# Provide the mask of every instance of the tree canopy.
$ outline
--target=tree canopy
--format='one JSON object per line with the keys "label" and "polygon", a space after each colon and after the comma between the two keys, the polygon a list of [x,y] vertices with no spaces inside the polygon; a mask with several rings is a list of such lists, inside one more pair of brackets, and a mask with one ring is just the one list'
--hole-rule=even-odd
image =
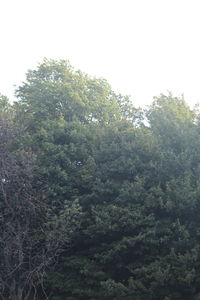
{"label": "tree canopy", "polygon": [[[122,300],[175,300],[200,299],[200,248],[200,219],[199,215],[200,203],[200,139],[199,112],[190,108],[183,98],[175,97],[171,94],[155,97],[153,103],[144,110],[135,108],[129,97],[115,93],[106,80],[92,77],[80,71],[75,71],[68,61],[45,60],[34,70],[29,70],[25,81],[16,90],[17,101],[11,105],[5,96],[0,97],[0,121],[6,120],[0,128],[0,149],[1,179],[0,200],[1,209],[0,220],[1,231],[0,238],[0,264],[4,274],[0,272],[0,298],[5,299],[43,299],[47,297],[53,300]],[[27,255],[31,264],[41,280],[30,277],[31,286],[22,287],[17,279],[24,281],[26,274],[35,274],[28,266]],[[19,298],[7,287],[18,283],[18,292],[24,289]],[[41,257],[41,253],[45,253],[46,268],[36,269],[43,263],[37,257]],[[57,256],[57,263],[49,262]],[[35,171],[29,171],[32,163]],[[8,155],[9,159],[5,159],[3,155]],[[23,249],[19,249],[22,240]],[[11,213],[15,207],[15,214]],[[19,257],[23,263],[19,263]]]}

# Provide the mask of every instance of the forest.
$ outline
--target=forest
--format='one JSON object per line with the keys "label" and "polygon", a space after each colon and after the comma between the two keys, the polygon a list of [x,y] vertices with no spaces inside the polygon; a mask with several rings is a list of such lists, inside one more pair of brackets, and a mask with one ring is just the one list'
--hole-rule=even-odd
{"label": "forest", "polygon": [[44,59],[36,69],[27,71],[26,79],[15,91],[16,100],[12,102],[4,95],[0,95],[0,300],[10,300],[177,300],[200,299],[200,110],[197,104],[192,110],[183,97],[175,97],[170,93],[154,97],[152,104],[145,108],[135,107],[130,98],[114,92],[106,79],[92,77],[72,67],[68,61]]}

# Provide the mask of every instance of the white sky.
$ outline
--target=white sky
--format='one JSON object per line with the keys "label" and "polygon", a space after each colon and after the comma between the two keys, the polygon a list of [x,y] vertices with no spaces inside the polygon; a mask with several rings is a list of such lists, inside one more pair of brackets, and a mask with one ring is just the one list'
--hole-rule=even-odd
{"label": "white sky", "polygon": [[131,95],[135,104],[144,105],[149,104],[154,96],[171,91],[176,95],[184,94],[187,102],[192,105],[200,100],[200,0],[194,0],[0,0],[0,92],[7,95],[12,99],[15,84],[17,85],[25,79],[24,75],[28,69],[36,67],[37,63],[41,62],[44,57],[56,59],[68,59],[74,67],[95,76],[106,78],[115,91]]}

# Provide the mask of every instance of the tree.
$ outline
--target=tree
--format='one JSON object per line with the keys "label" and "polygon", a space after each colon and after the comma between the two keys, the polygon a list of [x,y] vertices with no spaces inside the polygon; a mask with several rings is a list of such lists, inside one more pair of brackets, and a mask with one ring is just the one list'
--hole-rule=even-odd
{"label": "tree", "polygon": [[14,124],[2,115],[0,117],[0,219],[0,299],[22,300],[35,299],[39,289],[44,292],[43,297],[47,297],[43,288],[43,280],[47,267],[53,263],[62,250],[63,245],[67,243],[72,233],[78,225],[79,207],[77,203],[70,206],[65,206],[59,214],[55,214],[54,210],[48,205],[46,189],[48,188],[38,169],[36,157],[31,150],[27,151],[20,147],[20,140],[24,133],[23,128],[16,128],[16,124]]}
{"label": "tree", "polygon": [[[84,164],[77,171],[79,186],[86,189],[80,189],[79,199],[85,214],[84,224],[73,243],[73,248],[68,251],[61,257],[55,273],[50,275],[51,288],[54,287],[55,299],[77,299],[81,300],[90,299],[142,299],[158,300],[166,298],[173,299],[182,299],[195,298],[199,291],[198,279],[199,275],[199,235],[198,230],[200,222],[198,211],[199,203],[199,181],[200,177],[198,159],[194,165],[194,154],[199,155],[198,145],[200,145],[198,132],[193,119],[193,113],[186,104],[175,98],[164,97],[146,113],[154,119],[148,127],[142,126],[133,127],[131,122],[119,120],[106,126],[99,134],[98,143],[90,146],[93,150],[90,159],[84,160]],[[80,140],[80,146],[84,143]]]}
{"label": "tree", "polygon": [[36,70],[29,70],[26,77],[26,81],[17,89],[16,94],[27,113],[27,116],[29,113],[36,122],[36,126],[39,121],[54,120],[61,118],[67,121],[78,121],[83,124],[92,122],[106,124],[121,117],[121,109],[125,117],[126,115],[126,110],[130,105],[129,97],[123,97],[114,93],[107,81],[103,79],[93,78],[82,72],[74,70],[68,61],[63,60],[57,61],[44,59],[44,61],[40,64]]}
{"label": "tree", "polygon": [[[80,71],[76,71],[65,61],[44,60],[37,69],[28,72],[26,82],[19,87],[17,93],[19,102],[15,104],[15,122],[26,127],[24,144],[28,152],[29,147],[37,156],[41,176],[46,178],[48,183],[47,202],[56,213],[58,217],[63,216],[63,210],[66,199],[72,204],[78,200],[83,211],[80,228],[73,237],[71,249],[65,246],[55,270],[48,276],[47,285],[52,300],[121,299],[127,300],[134,299],[149,300],[172,299],[195,299],[199,294],[199,264],[200,258],[199,254],[200,198],[200,162],[199,157],[200,141],[198,117],[187,105],[183,99],[174,97],[170,94],[157,97],[151,106],[143,113],[148,122],[142,123],[140,114],[130,103],[128,98],[115,94],[105,80],[92,78]],[[44,236],[49,236],[48,229]]]}
{"label": "tree", "polygon": [[74,70],[68,62],[63,60],[58,61],[45,59],[36,70],[29,70],[26,81],[18,88],[16,94],[19,101],[14,105],[17,112],[17,122],[22,122],[26,128],[27,140],[37,154],[44,172],[48,179],[52,202],[56,195],[56,201],[62,203],[63,199],[67,199],[71,201],[79,196],[83,191],[79,187],[81,170],[84,169],[86,163],[93,155],[93,150],[98,143],[99,137],[106,126],[121,119],[129,119],[134,121],[137,116],[137,110],[132,106],[128,97],[124,97],[113,92],[107,81],[103,79],[93,78],[79,71]]}
{"label": "tree", "polygon": [[164,150],[172,150],[176,153],[180,153],[184,148],[189,147],[194,140],[194,125],[195,113],[190,108],[185,101],[183,97],[182,98],[174,97],[170,92],[169,95],[160,95],[159,97],[155,97],[153,103],[146,112],[146,115],[152,130],[157,137],[161,141],[160,145],[166,149]]}

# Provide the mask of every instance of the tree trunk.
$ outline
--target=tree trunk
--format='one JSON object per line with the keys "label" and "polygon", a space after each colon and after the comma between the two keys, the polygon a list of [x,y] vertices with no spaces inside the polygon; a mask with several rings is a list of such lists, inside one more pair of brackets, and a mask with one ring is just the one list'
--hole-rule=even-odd
{"label": "tree trunk", "polygon": [[20,287],[18,287],[17,298],[17,300],[22,300],[22,288]]}

